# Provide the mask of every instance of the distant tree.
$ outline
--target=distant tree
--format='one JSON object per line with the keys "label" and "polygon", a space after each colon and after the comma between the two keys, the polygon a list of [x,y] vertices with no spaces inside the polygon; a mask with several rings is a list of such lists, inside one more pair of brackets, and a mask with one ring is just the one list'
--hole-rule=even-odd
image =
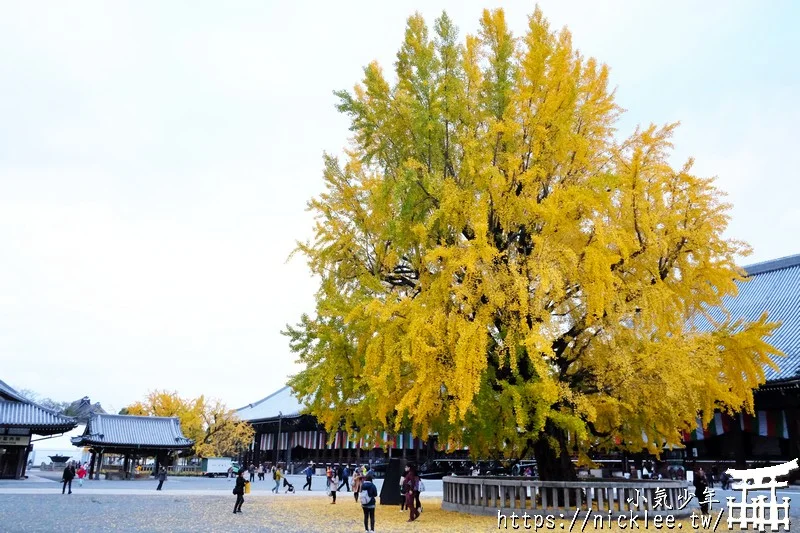
{"label": "distant tree", "polygon": [[41,406],[66,416],[73,416],[68,413],[71,402],[61,402],[53,400],[50,398],[43,397],[34,391],[29,389],[19,389],[17,392],[25,398]]}
{"label": "distant tree", "polygon": [[155,390],[149,393],[143,401],[132,404],[121,410],[120,414],[147,416],[177,417],[180,421],[182,430],[185,436],[195,441],[194,454],[201,457],[232,456],[237,454],[251,443],[254,433],[253,428],[246,422],[240,420],[234,411],[218,400],[208,400],[203,396],[193,399],[182,398],[175,392]]}
{"label": "distant tree", "polygon": [[736,258],[749,253],[748,245],[725,237],[730,209],[713,180],[692,174],[691,160],[679,167],[670,166],[672,125],[639,128],[626,138],[614,134],[620,110],[608,85],[609,67],[576,51],[568,31],[553,32],[538,7],[520,37],[511,35],[503,10],[484,10],[478,33],[461,42],[450,18],[443,14],[430,30],[420,15],[410,16],[391,80],[376,62],[365,67],[363,81],[352,92],[340,91],[338,109],[349,117],[353,139],[343,163],[327,155],[324,160],[325,192],[308,204],[316,219],[313,239],[299,246],[319,284],[316,312],[285,332],[304,369],[290,381],[293,389],[330,431],[343,426],[367,433],[410,429],[421,438],[434,433],[481,456],[495,449],[509,456],[535,455],[542,479],[570,479],[576,477],[570,456],[608,447],[659,453],[664,443],[679,443],[681,431],[695,427],[698,414],[708,424],[716,411],[753,410],[753,389],[764,381],[764,369],[779,352],[766,341],[777,326],[764,316],[747,323],[722,320],[706,333],[686,326],[691,318],[723,303],[744,277]]}
{"label": "distant tree", "polygon": [[23,388],[21,389],[16,389],[19,394],[23,397],[33,402],[38,403],[40,396],[34,391],[30,389]]}

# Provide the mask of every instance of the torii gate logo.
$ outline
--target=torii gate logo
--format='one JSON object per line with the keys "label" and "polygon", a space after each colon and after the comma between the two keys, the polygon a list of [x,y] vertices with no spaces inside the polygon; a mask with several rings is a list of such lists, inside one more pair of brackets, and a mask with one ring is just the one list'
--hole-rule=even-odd
{"label": "torii gate logo", "polygon": [[[732,529],[735,524],[739,524],[739,529],[747,529],[751,526],[760,531],[765,531],[766,526],[770,526],[771,531],[777,531],[781,524],[787,532],[790,526],[789,513],[789,506],[790,498],[782,497],[782,503],[778,503],[775,489],[787,486],[787,481],[778,482],[776,478],[786,476],[793,470],[798,469],[798,459],[775,466],[745,470],[728,469],[726,473],[742,482],[732,486],[733,490],[742,490],[742,499],[738,503],[734,497],[727,497],[728,507],[728,528]],[[767,502],[765,496],[751,497],[748,504],[748,491],[761,491],[770,489],[770,498]]]}

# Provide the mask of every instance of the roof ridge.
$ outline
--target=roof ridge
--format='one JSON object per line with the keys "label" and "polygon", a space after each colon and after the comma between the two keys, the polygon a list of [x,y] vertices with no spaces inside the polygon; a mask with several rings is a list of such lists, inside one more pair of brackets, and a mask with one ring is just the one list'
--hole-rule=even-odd
{"label": "roof ridge", "polygon": [[142,415],[127,415],[107,413],[93,413],[93,418],[94,416],[101,417],[111,417],[128,418],[132,417],[154,419],[179,420],[179,417],[175,416],[164,416]]}
{"label": "roof ridge", "polygon": [[[0,389],[6,394],[14,398],[15,401],[31,405],[43,410],[57,417],[63,418],[67,421],[76,421],[76,418],[65,415],[42,405],[22,395],[8,384],[1,380],[0,381]],[[9,401],[8,399],[3,401]]]}
{"label": "roof ridge", "polygon": [[778,270],[800,266],[800,254],[796,254],[747,265],[743,267],[748,276],[752,276]]}
{"label": "roof ridge", "polygon": [[14,397],[17,401],[21,401],[31,403],[36,403],[27,398],[26,398],[13,388],[2,380],[0,378],[0,390],[10,396]]}
{"label": "roof ridge", "polygon": [[247,408],[252,408],[277,395],[285,390],[290,388],[290,385],[286,385],[258,401],[248,404],[235,410],[237,412]]}

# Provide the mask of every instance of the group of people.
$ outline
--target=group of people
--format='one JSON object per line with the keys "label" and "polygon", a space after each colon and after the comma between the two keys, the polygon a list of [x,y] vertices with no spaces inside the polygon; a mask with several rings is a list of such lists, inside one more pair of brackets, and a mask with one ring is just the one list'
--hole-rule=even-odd
{"label": "group of people", "polygon": [[[326,490],[330,495],[332,499],[332,504],[336,504],[336,494],[340,491],[342,487],[346,487],[347,492],[351,492],[351,486],[350,482],[352,478],[354,497],[358,499],[358,491],[356,487],[361,483],[366,476],[374,477],[375,473],[372,468],[365,465],[359,466],[354,466],[352,472],[349,465],[337,465],[334,469],[334,465],[329,465],[326,469]],[[308,467],[304,471],[306,478],[306,484],[302,487],[311,490],[311,483],[313,472],[313,463],[309,463]]]}
{"label": "group of people", "polygon": [[424,490],[423,483],[417,472],[415,465],[406,465],[404,474],[400,481],[401,493],[402,497],[400,511],[408,510],[410,515],[408,522],[411,522],[417,519],[422,511],[422,506],[419,499],[420,492]]}
{"label": "group of people", "polygon": [[[83,481],[87,474],[88,470],[87,471],[88,464],[82,464],[76,461],[71,461],[66,465],[62,475],[62,494],[72,494],[72,482],[75,477],[78,477],[79,486],[83,486]],[[69,489],[68,493],[66,492],[67,488]]]}
{"label": "group of people", "polygon": [[[248,474],[250,483],[255,482],[256,478],[261,481],[264,481],[267,475],[270,475],[275,484],[271,491],[277,494],[279,492],[281,481],[283,481],[283,487],[286,489],[285,492],[294,492],[294,486],[287,480],[285,471],[280,464],[276,465],[269,463],[262,463],[257,466],[252,462],[246,470]],[[239,473],[243,475],[245,471],[242,469]],[[229,472],[233,470],[229,469]]]}
{"label": "group of people", "polygon": [[[326,468],[326,489],[332,499],[331,504],[336,504],[336,495],[343,486],[350,493],[352,480],[352,490],[355,502],[361,505],[364,518],[364,525],[366,533],[374,533],[376,500],[378,492],[373,480],[375,473],[373,469],[365,465],[353,467],[352,473],[349,465],[340,465],[336,468],[331,465]],[[410,513],[409,521],[416,520],[422,509],[419,499],[421,482],[414,466],[408,466],[401,482],[401,491],[404,497],[401,506],[401,512],[408,508]],[[254,481],[256,475],[263,480],[263,474],[271,472],[276,483],[272,490],[277,494],[281,478],[285,485],[292,486],[286,479],[284,471],[278,466],[268,467],[264,465],[258,468],[251,464],[247,471],[250,475],[250,481]],[[245,469],[241,469],[237,475],[233,493],[236,497],[233,514],[241,513],[248,481],[245,477]],[[302,472],[306,477],[306,483],[302,488],[310,490],[314,473],[314,463],[310,463]]]}
{"label": "group of people", "polygon": [[[371,468],[363,465],[354,467],[352,473],[352,490],[355,501],[361,505],[363,513],[365,532],[374,532],[376,500],[378,495],[377,488],[373,482],[375,471]],[[326,480],[327,488],[332,499],[331,504],[335,504],[338,491],[344,486],[349,493],[351,489],[350,482],[351,471],[348,465],[340,466],[335,469],[331,466],[326,467]],[[306,477],[306,485],[311,491],[311,477],[313,473],[313,465],[309,464],[305,471]]]}
{"label": "group of people", "polygon": [[[281,465],[271,465],[264,463],[257,467],[252,463],[247,470],[243,468],[238,471],[236,478],[233,494],[237,496],[233,512],[234,514],[242,512],[241,508],[244,501],[244,494],[248,492],[247,484],[255,481],[256,475],[260,481],[265,479],[266,474],[271,474],[273,480],[275,484],[271,491],[277,495],[281,487],[281,481],[283,481],[284,492],[295,492],[294,486],[288,480],[285,472]],[[245,477],[245,472],[249,473],[249,481]]]}

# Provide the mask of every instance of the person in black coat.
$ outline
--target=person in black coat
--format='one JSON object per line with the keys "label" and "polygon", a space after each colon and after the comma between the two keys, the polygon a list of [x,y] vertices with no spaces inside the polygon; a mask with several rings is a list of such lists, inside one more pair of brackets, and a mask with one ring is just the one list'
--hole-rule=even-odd
{"label": "person in black coat", "polygon": [[708,483],[706,474],[702,468],[699,468],[695,473],[693,482],[695,489],[695,495],[700,503],[701,513],[706,516],[709,513],[708,508],[708,503],[706,500],[707,497],[705,492],[708,487]]}
{"label": "person in black coat", "polygon": [[62,488],[62,494],[64,494],[68,486],[69,490],[68,494],[72,494],[71,487],[71,483],[75,476],[75,471],[74,466],[70,465],[65,467],[62,478],[63,485]]}
{"label": "person in black coat", "polygon": [[161,492],[163,484],[167,477],[167,472],[166,468],[162,466],[159,470],[158,477],[159,483],[156,490]]}
{"label": "person in black coat", "polygon": [[234,508],[233,513],[241,513],[241,507],[244,501],[244,494],[245,480],[243,476],[244,471],[240,470],[238,473],[235,486],[233,490],[233,494],[237,496],[236,501]]}

